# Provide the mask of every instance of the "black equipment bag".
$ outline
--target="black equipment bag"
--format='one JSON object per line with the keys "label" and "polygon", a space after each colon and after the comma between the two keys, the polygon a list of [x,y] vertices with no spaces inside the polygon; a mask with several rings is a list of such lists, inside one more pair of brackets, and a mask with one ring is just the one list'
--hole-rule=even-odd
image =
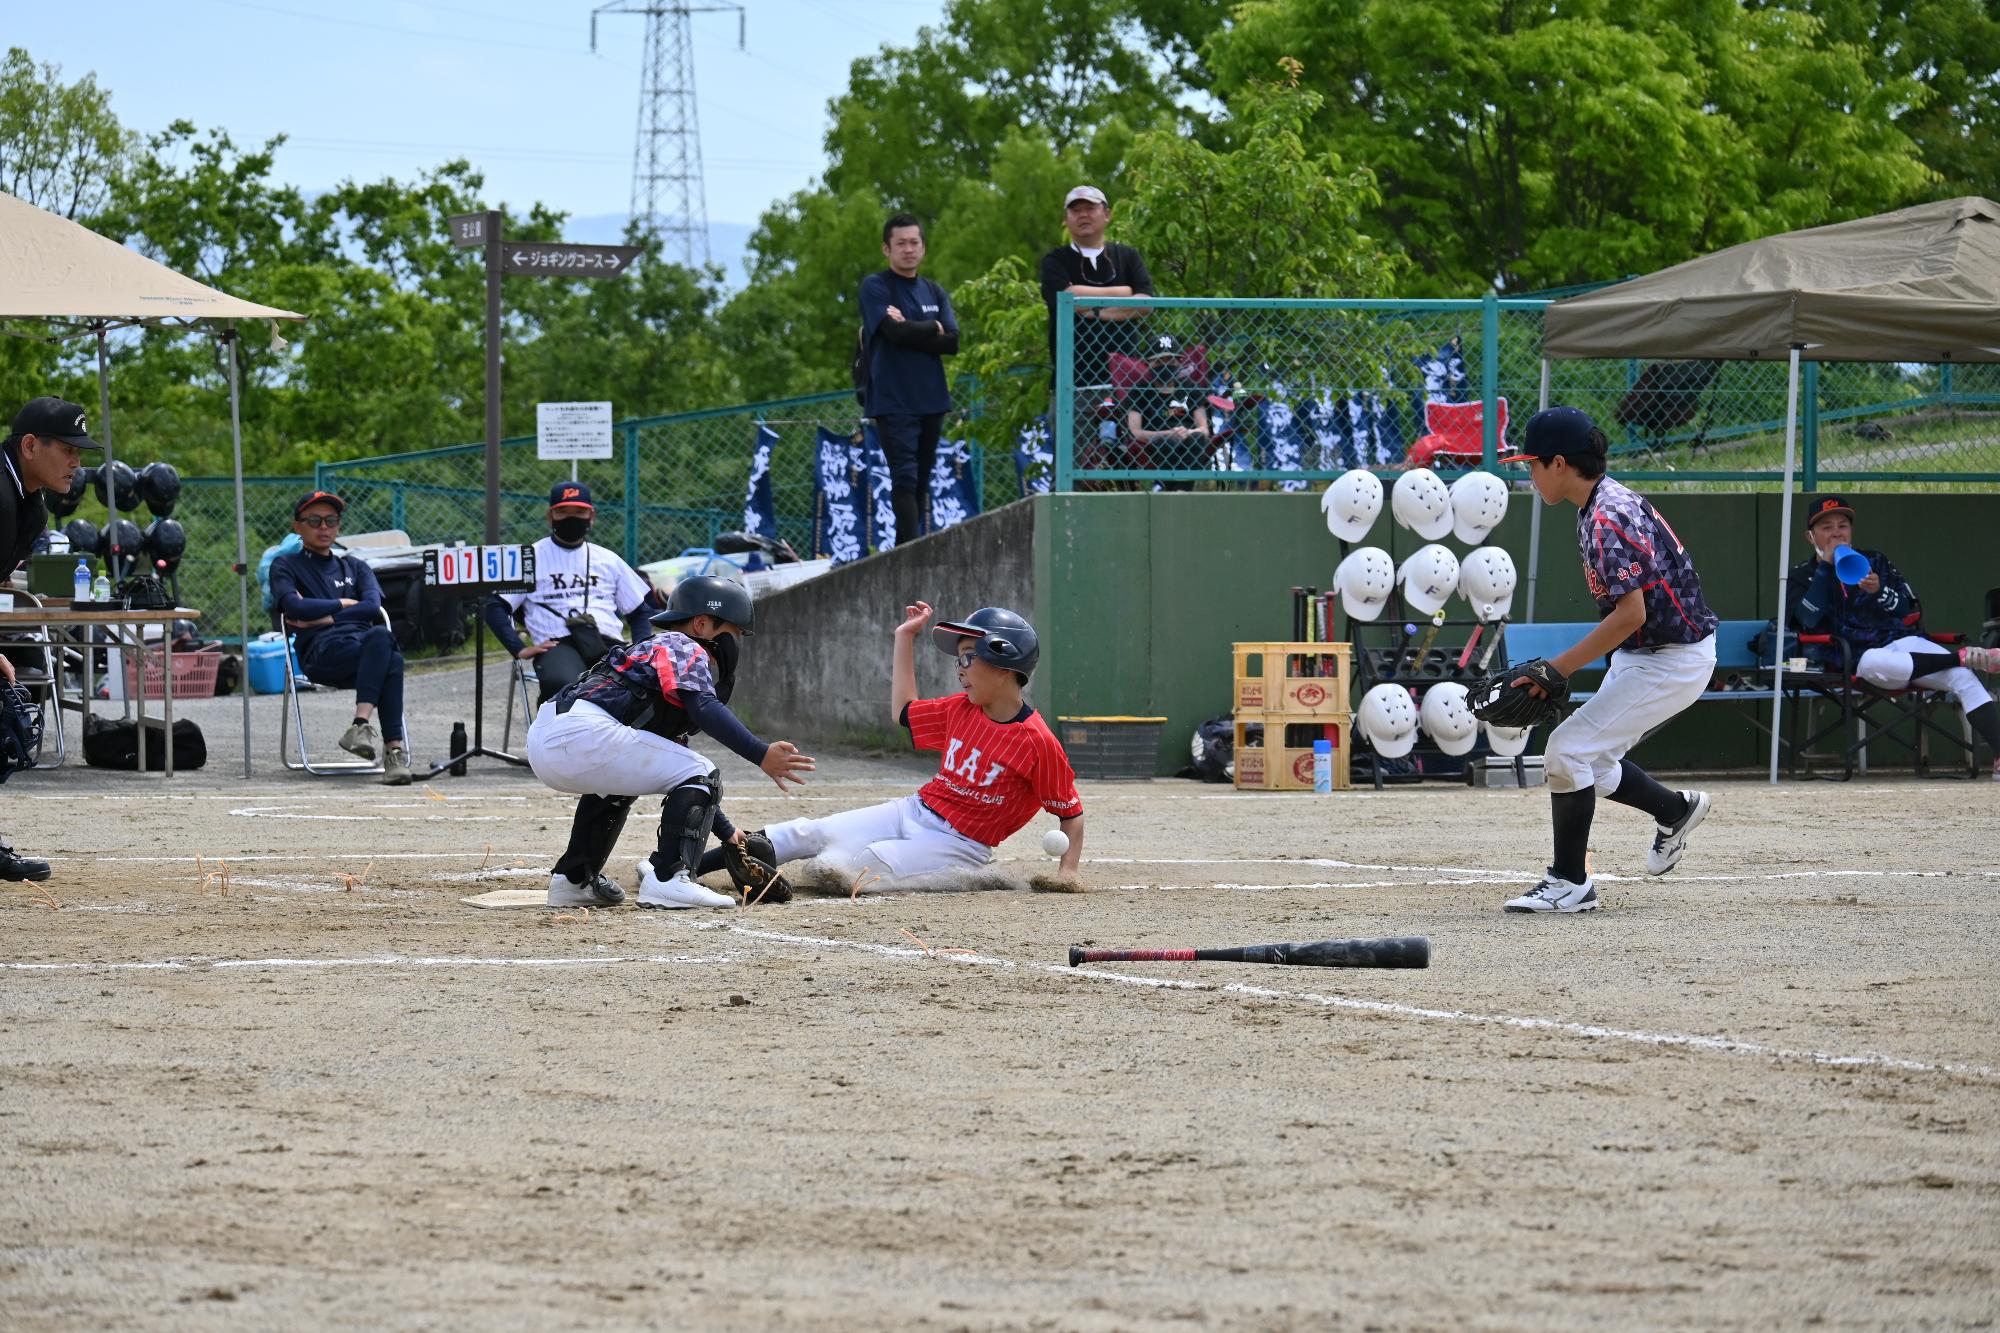
{"label": "black equipment bag", "polygon": [[[90,766],[129,771],[138,769],[138,724],[132,719],[105,719],[86,713],[84,721],[83,742],[86,763]],[[176,770],[201,768],[206,764],[207,752],[203,734],[195,723],[186,719],[177,719],[173,725],[174,765]],[[159,719],[147,718],[146,723],[146,771],[163,771],[165,766],[164,725]]]}

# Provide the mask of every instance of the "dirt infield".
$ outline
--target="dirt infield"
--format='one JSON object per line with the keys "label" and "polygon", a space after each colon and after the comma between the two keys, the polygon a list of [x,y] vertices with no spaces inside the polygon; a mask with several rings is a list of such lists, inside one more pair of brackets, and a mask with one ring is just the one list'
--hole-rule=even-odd
{"label": "dirt infield", "polygon": [[[1633,811],[1602,806],[1593,855],[1606,910],[1552,921],[1497,911],[1546,858],[1546,796],[1441,788],[1323,797],[1246,796],[1185,783],[1086,785],[1088,893],[816,898],[744,912],[475,912],[461,895],[538,882],[565,831],[569,802],[491,766],[424,791],[202,774],[174,787],[87,775],[7,788],[5,831],[58,862],[52,910],[19,885],[0,893],[0,1128],[10,1186],[0,1198],[0,1323],[9,1328],[912,1328],[1963,1327],[2000,1315],[2000,1069],[1993,783],[1718,784],[1716,812],[1668,881],[1637,877],[1649,831]],[[1130,964],[1070,970],[1065,946],[1216,944],[1404,933],[1432,937],[1430,971],[1377,973]],[[922,772],[907,762],[850,760],[791,803],[731,771],[731,810],[750,824],[902,794]],[[1037,824],[1002,850],[1011,873],[1043,869]],[[616,869],[650,845],[641,811]]]}

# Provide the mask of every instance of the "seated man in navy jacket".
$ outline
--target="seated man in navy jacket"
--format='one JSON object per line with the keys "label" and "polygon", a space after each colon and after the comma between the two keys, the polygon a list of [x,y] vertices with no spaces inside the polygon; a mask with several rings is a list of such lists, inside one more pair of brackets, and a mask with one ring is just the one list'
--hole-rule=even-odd
{"label": "seated man in navy jacket", "polygon": [[[381,621],[381,592],[370,567],[357,558],[332,553],[346,503],[337,495],[315,490],[294,505],[294,527],[305,549],[275,559],[271,571],[272,601],[296,637],[300,667],[317,684],[354,687],[357,699],[354,719],[338,741],[340,747],[364,759],[374,759],[385,741],[383,784],[408,785],[414,777],[405,738],[403,711],[404,662],[392,633]],[[373,715],[381,713],[381,733],[378,737]]]}

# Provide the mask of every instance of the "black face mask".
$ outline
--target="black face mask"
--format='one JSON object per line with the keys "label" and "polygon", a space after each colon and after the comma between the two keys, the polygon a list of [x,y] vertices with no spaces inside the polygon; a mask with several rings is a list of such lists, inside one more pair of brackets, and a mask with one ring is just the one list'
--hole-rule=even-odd
{"label": "black face mask", "polygon": [[591,529],[593,521],[590,517],[572,517],[558,518],[551,523],[551,531],[554,538],[558,543],[566,547],[575,547],[583,543]]}
{"label": "black face mask", "polygon": [[716,673],[716,698],[724,703],[728,703],[732,693],[739,659],[740,640],[737,635],[718,633],[714,639],[696,639],[708,652],[714,664]]}

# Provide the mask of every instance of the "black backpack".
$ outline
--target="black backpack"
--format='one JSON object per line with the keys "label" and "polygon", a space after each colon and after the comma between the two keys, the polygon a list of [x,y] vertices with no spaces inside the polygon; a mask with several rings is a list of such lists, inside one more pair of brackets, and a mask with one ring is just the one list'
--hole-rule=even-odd
{"label": "black backpack", "polygon": [[[83,739],[87,766],[133,771],[138,768],[138,724],[130,718],[107,720],[85,713]],[[177,771],[197,769],[205,765],[207,754],[204,737],[197,725],[188,719],[177,719],[173,724],[174,766]],[[164,747],[166,729],[161,719],[147,718],[146,723],[146,771],[163,771],[165,762]]]}

